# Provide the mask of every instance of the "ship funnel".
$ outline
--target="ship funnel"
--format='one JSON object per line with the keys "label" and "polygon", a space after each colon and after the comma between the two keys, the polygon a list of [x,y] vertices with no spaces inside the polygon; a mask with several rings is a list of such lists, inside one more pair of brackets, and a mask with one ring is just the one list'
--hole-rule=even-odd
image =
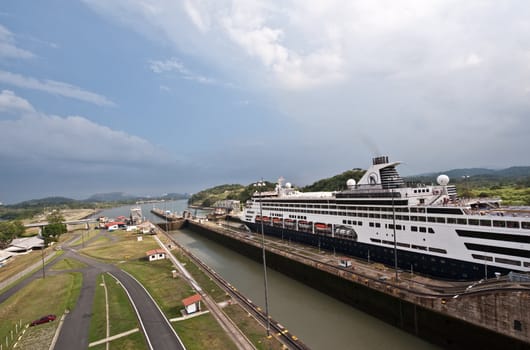
{"label": "ship funnel", "polygon": [[373,160],[373,165],[384,164],[389,163],[388,156],[380,156],[378,157],[374,157]]}

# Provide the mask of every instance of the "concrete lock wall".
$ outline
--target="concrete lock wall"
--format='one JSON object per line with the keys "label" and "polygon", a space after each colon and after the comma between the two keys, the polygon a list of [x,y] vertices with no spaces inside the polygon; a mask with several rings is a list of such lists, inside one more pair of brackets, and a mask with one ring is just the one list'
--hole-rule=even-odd
{"label": "concrete lock wall", "polygon": [[[400,297],[387,294],[373,289],[360,282],[351,281],[319,269],[271,252],[267,251],[266,256],[268,266],[284,274],[382,320],[428,341],[442,346],[449,349],[475,349],[479,348],[490,349],[530,349],[530,344],[522,341],[478,326],[446,314],[434,311],[432,305],[428,308],[407,301]],[[262,252],[260,248],[228,236],[217,233],[205,227],[189,222],[187,227],[195,232],[200,234],[258,262],[262,262]],[[432,303],[441,301],[432,299]]]}

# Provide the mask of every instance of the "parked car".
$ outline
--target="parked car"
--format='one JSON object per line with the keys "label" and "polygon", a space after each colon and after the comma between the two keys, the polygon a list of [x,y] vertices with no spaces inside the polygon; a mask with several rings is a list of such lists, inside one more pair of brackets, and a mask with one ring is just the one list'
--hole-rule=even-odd
{"label": "parked car", "polygon": [[31,322],[30,326],[34,326],[45,323],[51,322],[55,320],[56,319],[56,315],[55,315],[52,314],[41,317],[40,319],[35,320],[32,322]]}

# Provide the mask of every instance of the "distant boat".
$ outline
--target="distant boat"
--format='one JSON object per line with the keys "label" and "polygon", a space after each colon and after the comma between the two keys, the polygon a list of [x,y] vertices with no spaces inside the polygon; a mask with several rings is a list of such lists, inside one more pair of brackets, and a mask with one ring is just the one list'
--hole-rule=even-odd
{"label": "distant boat", "polygon": [[184,217],[175,215],[175,213],[171,213],[158,208],[153,208],[151,211],[153,214],[171,223],[171,229],[179,229],[183,226],[185,222],[185,218]]}

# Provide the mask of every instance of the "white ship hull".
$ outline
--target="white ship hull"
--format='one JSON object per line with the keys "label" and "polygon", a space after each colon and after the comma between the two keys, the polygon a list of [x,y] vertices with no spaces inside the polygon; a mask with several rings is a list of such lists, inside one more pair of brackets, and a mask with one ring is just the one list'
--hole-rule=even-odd
{"label": "white ship hull", "polygon": [[[394,248],[398,253],[398,268],[450,279],[475,279],[494,276],[496,272],[503,274],[513,271],[530,273],[530,211],[520,208],[509,210],[503,209],[494,201],[462,201],[457,199],[455,189],[446,183],[436,186],[405,187],[394,168],[398,163],[390,163],[378,159],[361,180],[347,191],[332,193],[300,193],[280,185],[274,192],[256,194],[247,204],[242,217],[243,221],[255,230],[260,228],[263,217],[264,233],[317,246],[328,250],[394,266]],[[392,175],[390,182],[385,182],[385,172]]]}

